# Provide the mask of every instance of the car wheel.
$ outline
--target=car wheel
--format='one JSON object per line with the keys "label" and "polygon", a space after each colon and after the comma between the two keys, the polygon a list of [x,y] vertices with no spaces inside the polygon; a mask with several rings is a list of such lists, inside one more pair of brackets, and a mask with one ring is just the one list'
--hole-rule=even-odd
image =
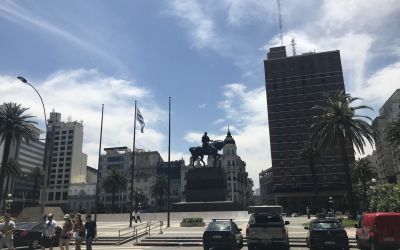
{"label": "car wheel", "polygon": [[34,240],[31,242],[30,249],[36,249],[40,247],[39,241],[38,240]]}
{"label": "car wheel", "polygon": [[248,250],[255,250],[256,249],[254,245],[250,244],[248,244]]}
{"label": "car wheel", "polygon": [[380,249],[376,244],[373,239],[372,241],[371,239],[370,244],[370,250],[379,250]]}

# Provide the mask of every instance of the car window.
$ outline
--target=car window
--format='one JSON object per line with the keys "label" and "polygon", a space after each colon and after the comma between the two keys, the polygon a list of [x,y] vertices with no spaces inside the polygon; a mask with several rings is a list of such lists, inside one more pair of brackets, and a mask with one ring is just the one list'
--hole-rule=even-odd
{"label": "car window", "polygon": [[231,226],[230,222],[212,222],[214,223],[210,223],[207,229],[207,230],[212,231],[229,231],[231,230]]}
{"label": "car window", "polygon": [[338,222],[315,222],[317,223],[313,223],[313,228],[318,229],[331,229],[342,228],[342,225]]}
{"label": "car window", "polygon": [[16,229],[20,229],[31,230],[35,225],[36,224],[30,223],[17,223],[16,225]]}
{"label": "car window", "polygon": [[272,215],[255,215],[255,223],[281,223],[282,221],[281,217],[280,216]]}
{"label": "car window", "polygon": [[42,224],[38,224],[32,228],[34,229],[32,230],[37,231],[43,231],[44,227],[44,225]]}

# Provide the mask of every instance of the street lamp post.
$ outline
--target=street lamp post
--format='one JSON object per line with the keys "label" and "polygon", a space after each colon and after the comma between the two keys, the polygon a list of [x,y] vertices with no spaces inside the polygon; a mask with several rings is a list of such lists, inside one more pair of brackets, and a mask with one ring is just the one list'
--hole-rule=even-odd
{"label": "street lamp post", "polygon": [[[47,119],[45,106],[42,98],[40,94],[36,88],[23,77],[21,76],[16,77],[22,82],[30,86],[36,92],[40,99],[42,104],[44,116],[44,121],[46,126],[46,130],[45,149],[43,163],[44,175],[42,188],[41,197],[41,203],[40,212],[42,216],[44,214],[46,197],[47,193],[48,179],[48,162],[50,158],[49,154],[51,153],[51,150],[50,150],[52,146],[49,139],[48,140],[48,135],[47,131],[49,127]],[[55,126],[51,126],[52,128],[51,141],[53,137],[55,130]]]}
{"label": "street lamp post", "polygon": [[9,199],[5,200],[5,202],[7,205],[7,210],[9,213],[11,209],[11,205],[13,201],[12,196],[12,195],[10,192],[7,196],[8,198]]}
{"label": "street lamp post", "polygon": [[335,214],[334,207],[334,203],[333,198],[331,195],[329,198],[329,203],[330,209],[333,214],[334,217]]}

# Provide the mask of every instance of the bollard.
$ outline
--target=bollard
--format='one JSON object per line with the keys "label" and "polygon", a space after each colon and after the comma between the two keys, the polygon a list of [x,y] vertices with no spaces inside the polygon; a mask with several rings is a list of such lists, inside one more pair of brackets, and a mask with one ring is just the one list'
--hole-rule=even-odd
{"label": "bollard", "polygon": [[163,234],[162,228],[163,222],[164,221],[160,221],[160,230],[159,234]]}
{"label": "bollard", "polygon": [[137,246],[138,240],[137,227],[136,229],[135,227],[135,231],[136,237],[135,236],[136,244]]}

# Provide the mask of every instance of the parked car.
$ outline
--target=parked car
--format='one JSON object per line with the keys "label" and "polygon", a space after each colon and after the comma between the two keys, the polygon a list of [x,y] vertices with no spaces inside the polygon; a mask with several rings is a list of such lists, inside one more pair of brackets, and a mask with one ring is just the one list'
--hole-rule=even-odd
{"label": "parked car", "polygon": [[255,249],[259,247],[264,247],[277,246],[281,249],[289,249],[289,244],[288,231],[285,225],[289,225],[289,221],[283,221],[282,214],[282,206],[253,206],[248,208],[248,212],[251,213],[248,224],[246,230],[247,241],[248,249],[251,250]]}
{"label": "parked car", "polygon": [[380,213],[368,213],[364,214],[360,217],[359,222],[354,226],[357,228],[356,233],[356,238],[357,244],[360,249],[400,249],[400,213],[386,212],[382,212]]}
{"label": "parked car", "polygon": [[[25,223],[17,223],[16,225],[16,229],[14,233],[14,246],[17,247],[26,247],[30,249],[36,249],[40,247],[40,239],[44,228],[44,224],[43,223],[35,222],[29,222]],[[57,227],[56,231],[56,235],[54,241],[54,246],[58,246],[59,244],[59,237],[61,232],[61,228]]]}
{"label": "parked car", "polygon": [[203,234],[203,246],[204,250],[207,250],[211,248],[220,247],[224,247],[235,250],[243,248],[243,237],[241,233],[241,229],[237,227],[236,223],[233,222],[233,219],[213,219],[209,224]]}
{"label": "parked car", "polygon": [[321,219],[315,219],[311,221],[308,227],[304,227],[304,229],[308,230],[307,239],[306,237],[307,247],[313,250],[316,249],[340,249],[349,250],[349,241],[348,236],[340,221],[334,218],[323,218]]}

